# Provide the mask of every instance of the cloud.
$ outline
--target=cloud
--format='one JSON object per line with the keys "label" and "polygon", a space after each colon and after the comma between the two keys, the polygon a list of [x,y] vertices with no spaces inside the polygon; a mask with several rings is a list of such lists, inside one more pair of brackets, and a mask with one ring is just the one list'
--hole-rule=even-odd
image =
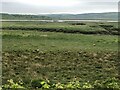
{"label": "cloud", "polygon": [[17,2],[17,0],[0,0],[1,3],[8,2]]}
{"label": "cloud", "polygon": [[12,3],[19,3],[33,6],[66,6],[64,7],[69,6],[73,6],[79,4],[83,3],[82,2],[81,0],[33,0],[35,1],[31,0],[2,0],[1,3],[9,3],[7,2]]}
{"label": "cloud", "polygon": [[83,2],[119,2],[119,0],[83,0]]}
{"label": "cloud", "polygon": [[[4,2],[2,2],[3,10],[3,12],[12,13],[23,13],[30,14],[28,13],[33,14],[50,13],[74,13],[72,14],[79,13],[88,13],[105,12],[116,12],[118,11],[118,7],[117,2],[119,0],[114,0],[114,2],[111,0],[107,1],[109,0],[97,0],[99,1],[95,0],[82,0],[84,1],[80,0],[58,0],[60,1],[56,0],[35,0],[34,1],[39,1],[39,2],[41,1],[41,3],[37,4],[37,6],[34,2],[34,4],[30,4],[33,0],[29,0],[30,2],[28,3],[27,4],[28,0],[20,0],[22,1],[14,0],[4,0]],[[25,1],[27,2],[22,2]],[[51,3],[49,2],[51,1]]]}

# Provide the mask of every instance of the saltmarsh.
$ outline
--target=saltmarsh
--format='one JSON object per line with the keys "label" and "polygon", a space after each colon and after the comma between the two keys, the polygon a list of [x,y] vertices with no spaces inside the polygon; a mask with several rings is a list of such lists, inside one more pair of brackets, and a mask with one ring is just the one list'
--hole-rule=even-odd
{"label": "saltmarsh", "polygon": [[118,36],[112,35],[93,35],[75,34],[66,34],[62,33],[48,32],[30,31],[14,30],[3,30],[2,34],[3,40],[3,51],[7,51],[18,50],[19,51],[24,50],[22,51],[28,50],[32,50],[39,49],[43,51],[43,50],[47,51],[52,50],[72,50],[74,51],[83,49],[82,50],[92,51],[91,52],[97,51],[99,52],[100,50],[105,51],[109,51],[109,50],[113,51],[117,51],[118,49]]}
{"label": "saltmarsh", "polygon": [[38,21],[34,22],[22,22],[24,21],[18,22],[20,21],[13,22],[7,21],[9,22],[2,22],[3,24],[2,29],[5,30],[5,29],[10,30],[32,30],[36,31],[51,32],[57,32],[72,33],[90,34],[99,34],[116,35],[120,34],[118,32],[119,29],[118,28],[118,23],[116,22],[80,22],[82,23],[78,22],[36,22]]}
{"label": "saltmarsh", "polygon": [[114,78],[118,80],[117,84],[120,84],[119,79],[119,70],[118,49],[118,37],[117,35],[113,35],[95,34],[94,35],[90,34],[84,35],[86,34],[76,34],[59,32],[41,32],[38,30],[30,31],[29,29],[27,30],[12,30],[4,29],[2,32],[2,39],[3,47],[2,45],[3,54],[2,52],[3,58],[3,84],[7,83],[7,80],[13,79],[15,81],[13,82],[21,83],[22,81],[24,87],[29,88],[35,88],[33,87],[32,86],[32,81],[41,79],[46,81],[50,80],[50,82],[55,83],[61,83],[65,84],[70,82],[74,80],[82,82],[87,82],[91,83],[92,86],[96,80],[100,81],[101,82],[106,80],[110,78]]}

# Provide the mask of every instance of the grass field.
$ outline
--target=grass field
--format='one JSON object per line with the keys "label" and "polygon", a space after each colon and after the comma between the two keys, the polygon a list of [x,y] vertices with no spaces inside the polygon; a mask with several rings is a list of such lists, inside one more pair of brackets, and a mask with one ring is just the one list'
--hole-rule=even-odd
{"label": "grass field", "polygon": [[[41,82],[38,80],[43,80],[47,82],[49,81],[54,84],[60,84],[57,87],[60,85],[65,84],[62,86],[66,87],[67,83],[77,81],[79,81],[79,83],[85,83],[86,82],[90,84],[88,85],[84,84],[90,88],[119,88],[120,84],[119,68],[118,51],[118,36],[112,32],[118,33],[116,32],[119,30],[115,28],[117,28],[117,23],[86,23],[76,23],[78,22],[72,23],[73,22],[60,23],[30,22],[3,22],[3,29],[2,33],[3,47],[2,46],[3,51],[2,56],[3,54],[3,84],[7,84],[7,80],[13,79],[15,83],[16,82],[20,84],[21,81],[23,86],[26,88],[31,89],[36,88],[33,83],[33,82],[38,84],[37,81]],[[106,31],[103,33],[81,33],[63,32],[66,30],[71,31],[79,30],[80,31],[87,32],[91,32]],[[61,31],[56,32],[55,29],[59,30]],[[46,30],[54,30],[52,31],[47,32],[49,31]],[[46,32],[42,32],[45,30]],[[36,80],[36,82],[33,81]],[[49,85],[51,84],[46,84]]]}
{"label": "grass field", "polygon": [[60,22],[62,23],[58,22],[50,22],[52,23],[48,22],[3,22],[3,25],[2,29],[5,30],[3,29],[16,30],[35,30],[42,31],[47,32],[45,31],[53,32],[57,32],[72,33],[90,34],[99,34],[118,35],[118,23],[116,22],[112,23],[114,22],[104,22],[106,23],[102,22],[101,23],[99,22]]}

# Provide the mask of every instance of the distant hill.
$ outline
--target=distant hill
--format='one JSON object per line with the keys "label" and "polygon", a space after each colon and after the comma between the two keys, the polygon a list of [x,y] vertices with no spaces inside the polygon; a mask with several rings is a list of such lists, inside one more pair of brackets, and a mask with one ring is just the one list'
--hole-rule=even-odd
{"label": "distant hill", "polygon": [[117,20],[118,18],[118,13],[116,12],[111,12],[107,13],[93,13],[79,14],[53,14],[45,15],[51,18],[58,19],[98,19],[102,20],[100,19],[109,20]]}
{"label": "distant hill", "polygon": [[91,19],[89,20],[93,19],[106,20],[118,20],[118,13],[116,12],[110,12],[106,13],[93,13],[79,14],[51,14],[37,15],[27,15],[13,14],[9,14],[1,13],[0,15],[2,15],[2,19],[11,20],[47,20],[56,19],[54,20],[59,19],[85,19],[83,20],[88,19],[86,20]]}
{"label": "distant hill", "polygon": [[51,20],[51,18],[47,16],[35,15],[27,15],[13,14],[9,14],[1,13],[0,15],[2,15],[2,19],[9,20]]}

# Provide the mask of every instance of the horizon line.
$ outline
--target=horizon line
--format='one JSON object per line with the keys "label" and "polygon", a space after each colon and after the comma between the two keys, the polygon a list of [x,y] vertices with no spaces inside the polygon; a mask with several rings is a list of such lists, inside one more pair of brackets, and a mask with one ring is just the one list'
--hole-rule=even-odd
{"label": "horizon line", "polygon": [[80,14],[94,14],[99,13],[97,14],[106,13],[119,13],[117,12],[97,12],[85,13],[41,13],[37,14],[33,13],[14,13],[4,12],[0,12],[0,14],[9,14],[22,15],[46,15],[59,14],[71,14],[75,15]]}

